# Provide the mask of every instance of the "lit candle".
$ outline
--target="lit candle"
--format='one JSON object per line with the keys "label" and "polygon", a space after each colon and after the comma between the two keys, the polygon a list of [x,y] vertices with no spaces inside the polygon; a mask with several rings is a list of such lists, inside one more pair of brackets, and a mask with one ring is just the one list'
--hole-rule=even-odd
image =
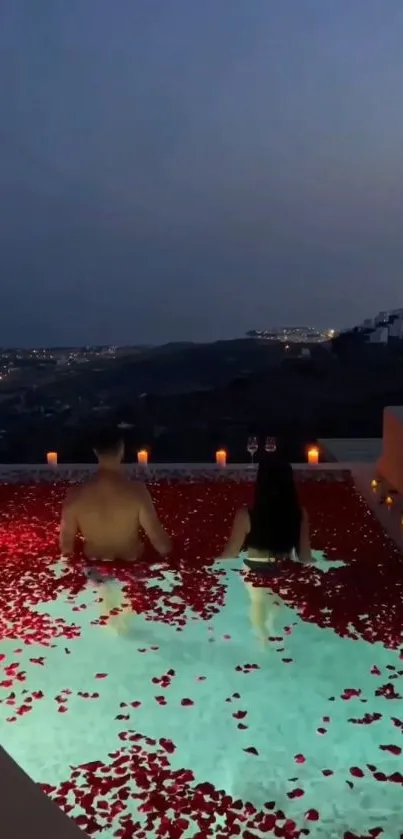
{"label": "lit candle", "polygon": [[47,455],[47,461],[48,465],[55,467],[58,463],[58,456],[57,452],[48,452]]}
{"label": "lit candle", "polygon": [[371,482],[371,487],[374,491],[375,490],[378,488],[378,481],[375,479],[374,478]]}
{"label": "lit candle", "polygon": [[226,465],[227,454],[225,450],[218,450],[216,453],[216,461],[217,465],[221,467],[225,467]]}
{"label": "lit candle", "polygon": [[319,449],[316,447],[309,447],[307,455],[309,465],[318,464],[319,460]]}
{"label": "lit candle", "polygon": [[144,449],[137,452],[137,457],[138,463],[142,466],[147,466],[148,462],[148,451]]}
{"label": "lit candle", "polygon": [[387,495],[385,501],[386,506],[390,508],[393,504],[393,498],[391,495]]}

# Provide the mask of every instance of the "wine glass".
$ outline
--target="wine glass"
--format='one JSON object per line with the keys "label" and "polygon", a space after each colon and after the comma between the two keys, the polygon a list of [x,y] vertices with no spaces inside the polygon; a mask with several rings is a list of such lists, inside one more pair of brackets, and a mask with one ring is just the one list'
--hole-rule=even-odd
{"label": "wine glass", "polygon": [[256,436],[250,436],[249,438],[248,436],[247,446],[247,450],[249,453],[251,457],[251,465],[255,464],[254,463],[254,456],[258,449],[258,441]]}
{"label": "wine glass", "polygon": [[265,445],[264,447],[266,452],[269,453],[273,453],[277,450],[276,438],[268,436],[265,441]]}

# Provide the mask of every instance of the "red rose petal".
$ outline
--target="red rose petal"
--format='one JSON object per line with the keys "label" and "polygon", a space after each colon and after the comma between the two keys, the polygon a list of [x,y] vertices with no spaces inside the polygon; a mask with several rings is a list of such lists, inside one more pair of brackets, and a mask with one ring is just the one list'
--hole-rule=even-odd
{"label": "red rose petal", "polygon": [[384,751],[387,751],[396,756],[400,755],[402,752],[402,748],[395,745],[380,745],[380,749]]}
{"label": "red rose petal", "polygon": [[319,814],[317,810],[312,808],[308,810],[305,814],[305,818],[309,821],[317,821],[319,818]]}
{"label": "red rose petal", "polygon": [[164,738],[159,739],[159,743],[161,746],[167,753],[172,754],[175,750],[175,746],[171,740]]}
{"label": "red rose petal", "polygon": [[350,771],[351,775],[358,778],[364,777],[364,773],[363,770],[358,767],[351,767],[349,771]]}
{"label": "red rose petal", "polygon": [[291,799],[302,797],[304,795],[304,791],[300,788],[297,788],[287,793],[287,796]]}

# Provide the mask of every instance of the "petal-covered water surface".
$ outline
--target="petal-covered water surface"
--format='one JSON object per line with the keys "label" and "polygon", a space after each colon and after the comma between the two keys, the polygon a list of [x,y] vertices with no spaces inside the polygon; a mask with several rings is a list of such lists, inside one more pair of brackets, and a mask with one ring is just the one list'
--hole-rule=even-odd
{"label": "petal-covered water surface", "polygon": [[65,484],[0,484],[0,740],[9,753],[88,835],[104,839],[138,837],[202,838],[294,836],[398,839],[403,831],[403,657],[400,651],[403,613],[403,560],[348,481],[302,481],[298,489],[311,521],[314,562],[309,567],[290,562],[271,583],[276,605],[268,643],[254,636],[249,623],[249,601],[239,560],[216,562],[237,507],[250,501],[252,488],[246,481],[185,481],[153,483],[150,488],[163,523],[173,535],[174,551],[168,563],[162,562],[148,548],[136,568],[117,563],[108,567],[113,577],[109,593],[115,600],[111,621],[103,614],[99,586],[88,577],[80,550],[71,561],[59,560],[57,542],[58,522]]}

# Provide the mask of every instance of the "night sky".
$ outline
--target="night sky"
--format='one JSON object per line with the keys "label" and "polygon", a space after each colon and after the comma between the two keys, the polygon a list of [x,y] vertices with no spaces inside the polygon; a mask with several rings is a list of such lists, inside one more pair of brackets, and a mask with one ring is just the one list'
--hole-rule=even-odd
{"label": "night sky", "polygon": [[243,335],[247,329],[284,324],[310,324],[337,328],[355,323],[382,308],[403,306],[403,0],[8,0],[0,8],[0,257],[1,267],[0,344],[24,345],[112,343],[160,343],[174,340],[209,340]]}

